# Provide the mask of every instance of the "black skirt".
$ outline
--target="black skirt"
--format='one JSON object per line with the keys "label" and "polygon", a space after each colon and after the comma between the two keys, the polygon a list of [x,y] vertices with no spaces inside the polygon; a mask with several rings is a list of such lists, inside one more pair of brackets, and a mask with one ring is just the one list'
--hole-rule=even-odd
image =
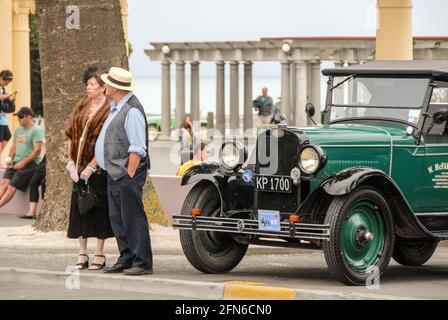
{"label": "black skirt", "polygon": [[11,133],[8,126],[2,125],[0,125],[0,141],[9,141],[11,138]]}
{"label": "black skirt", "polygon": [[98,195],[101,201],[101,206],[93,209],[87,215],[80,215],[77,200],[78,195],[77,191],[77,187],[75,183],[73,184],[68,232],[67,237],[71,239],[76,239],[80,237],[87,238],[92,238],[105,239],[115,237],[110,223],[107,193],[107,173],[102,170],[100,174],[95,173],[90,177],[89,182],[91,190],[94,190]]}

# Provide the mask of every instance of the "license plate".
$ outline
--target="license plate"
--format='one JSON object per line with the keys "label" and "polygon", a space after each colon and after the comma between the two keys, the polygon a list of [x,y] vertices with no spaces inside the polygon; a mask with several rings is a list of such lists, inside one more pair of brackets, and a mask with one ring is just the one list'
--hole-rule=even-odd
{"label": "license plate", "polygon": [[290,177],[280,176],[266,176],[260,175],[255,177],[256,187],[258,191],[275,192],[292,193],[292,180]]}
{"label": "license plate", "polygon": [[258,214],[259,230],[272,231],[280,231],[280,213],[279,211],[267,210],[258,210]]}

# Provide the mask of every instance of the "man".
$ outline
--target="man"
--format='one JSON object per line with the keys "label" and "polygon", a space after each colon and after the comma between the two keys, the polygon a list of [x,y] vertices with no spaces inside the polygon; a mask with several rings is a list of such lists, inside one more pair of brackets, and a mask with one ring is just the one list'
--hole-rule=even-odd
{"label": "man", "polygon": [[14,131],[13,143],[9,152],[9,156],[12,162],[7,163],[10,167],[5,171],[3,179],[0,182],[0,208],[9,202],[14,196],[17,190],[26,191],[41,159],[40,155],[44,139],[44,134],[42,129],[34,124],[33,120],[34,114],[30,108],[24,107],[14,115],[18,117],[20,126]]}
{"label": "man", "polygon": [[101,168],[107,171],[108,177],[108,195],[110,222],[117,240],[120,256],[117,262],[113,266],[102,269],[106,273],[123,273],[127,275],[141,275],[152,274],[152,255],[148,223],[142,201],[142,193],[149,167],[147,124],[144,110],[140,102],[132,92],[132,74],[123,68],[112,67],[108,74],[104,74],[100,77],[105,83],[106,95],[112,98],[111,110],[98,137],[95,148],[95,155],[97,163]]}
{"label": "man", "polygon": [[262,95],[258,96],[254,102],[254,106],[256,110],[258,112],[259,124],[270,124],[272,119],[272,114],[274,105],[273,102],[272,98],[268,95],[268,90],[265,86],[262,89]]}

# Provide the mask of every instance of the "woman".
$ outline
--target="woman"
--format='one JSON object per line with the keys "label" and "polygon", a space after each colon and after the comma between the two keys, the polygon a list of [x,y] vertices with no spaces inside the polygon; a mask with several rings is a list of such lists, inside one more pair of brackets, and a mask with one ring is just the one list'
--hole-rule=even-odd
{"label": "woman", "polygon": [[191,149],[193,133],[193,124],[190,116],[186,116],[184,119],[180,128],[180,132],[181,152],[181,165],[190,160],[191,160]]}
{"label": "woman", "polygon": [[[4,70],[0,72],[0,105],[4,101],[8,99],[14,99],[17,92],[11,93],[6,93],[5,87],[13,80],[13,73],[8,70]],[[0,107],[0,154],[4,148],[11,137],[11,134],[8,125],[8,120],[7,115]]]}
{"label": "woman", "polygon": [[[106,259],[104,255],[104,244],[106,239],[114,236],[110,223],[107,196],[107,173],[97,167],[94,152],[95,142],[110,111],[110,100],[106,98],[104,84],[100,77],[103,72],[99,72],[98,68],[90,68],[85,72],[83,80],[86,85],[87,97],[77,104],[68,121],[65,132],[69,140],[69,161],[67,165],[67,169],[73,182],[68,233],[68,238],[79,239],[80,248],[78,262],[76,266],[79,269],[101,270],[106,265]],[[101,201],[101,206],[96,207],[81,215],[78,203],[78,189],[88,184],[91,192],[95,192]],[[97,238],[96,250],[93,262],[89,268],[89,258],[87,254],[87,238]]]}
{"label": "woman", "polygon": [[37,167],[30,181],[29,190],[29,210],[27,214],[21,216],[20,218],[25,219],[36,219],[37,215],[37,210],[39,198],[39,187],[41,187],[41,198],[44,199],[45,189],[46,165],[46,157],[44,157]]}

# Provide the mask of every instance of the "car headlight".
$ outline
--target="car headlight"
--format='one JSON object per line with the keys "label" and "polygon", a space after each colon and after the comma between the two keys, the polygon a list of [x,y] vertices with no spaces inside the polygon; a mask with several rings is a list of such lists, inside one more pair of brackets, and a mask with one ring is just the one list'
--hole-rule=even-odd
{"label": "car headlight", "polygon": [[319,170],[326,164],[326,156],[324,152],[320,147],[316,146],[306,146],[301,152],[299,158],[299,166],[303,173],[309,175],[316,173]]}
{"label": "car headlight", "polygon": [[245,148],[240,143],[234,142],[227,142],[222,145],[220,152],[220,159],[222,164],[228,169],[233,170],[243,165],[246,160],[247,156],[247,152]]}

